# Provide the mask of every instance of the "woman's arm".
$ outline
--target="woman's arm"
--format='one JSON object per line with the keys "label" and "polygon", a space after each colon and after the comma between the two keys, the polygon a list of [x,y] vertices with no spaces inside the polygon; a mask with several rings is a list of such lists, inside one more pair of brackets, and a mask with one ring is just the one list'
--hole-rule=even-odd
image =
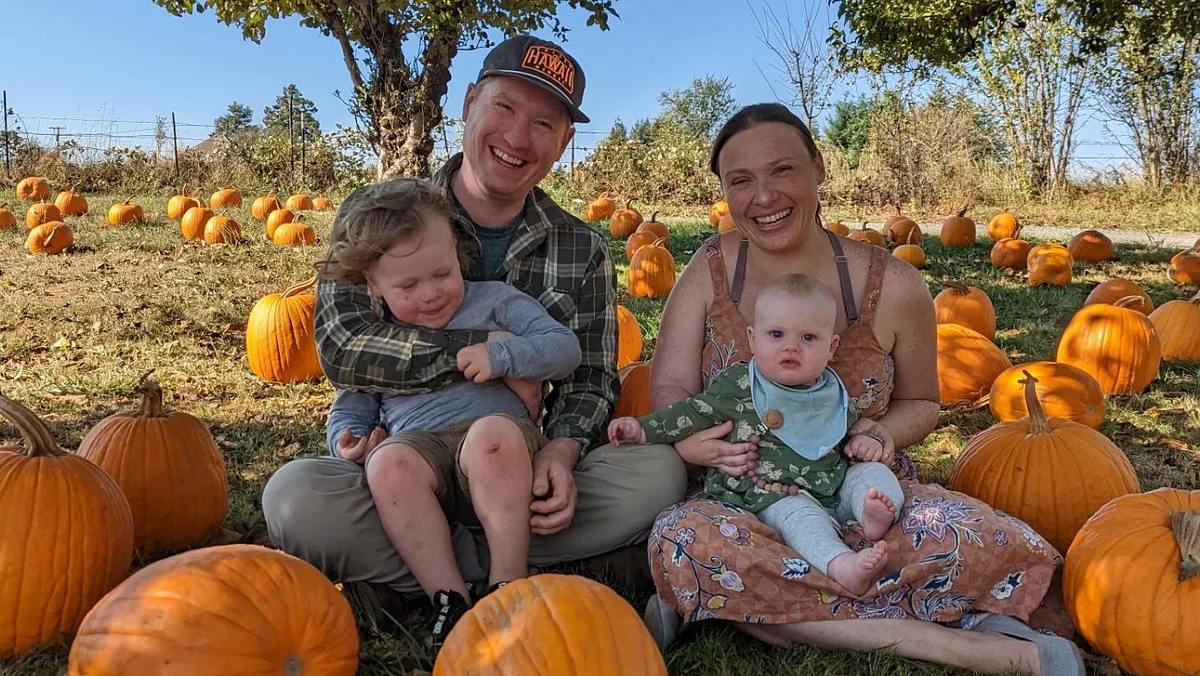
{"label": "woman's arm", "polygon": [[895,364],[894,388],[888,412],[877,421],[890,433],[896,448],[902,448],[922,441],[936,426],[940,407],[936,365],[936,321],[930,292],[920,272],[908,265],[894,263],[888,266],[879,303],[880,312],[876,315],[877,332],[891,331],[895,336],[891,353]]}
{"label": "woman's arm", "polygon": [[705,315],[713,297],[711,277],[708,270],[707,254],[700,250],[691,259],[670,294],[663,311],[653,357],[651,380],[651,402],[655,409],[662,408],[697,394],[702,391],[701,360],[703,347]]}

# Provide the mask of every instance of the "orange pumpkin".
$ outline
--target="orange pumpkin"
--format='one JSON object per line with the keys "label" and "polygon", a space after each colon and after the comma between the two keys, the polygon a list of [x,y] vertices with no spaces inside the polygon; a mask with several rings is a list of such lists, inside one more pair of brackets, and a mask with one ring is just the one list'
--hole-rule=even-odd
{"label": "orange pumpkin", "polygon": [[659,237],[650,232],[644,231],[635,231],[626,241],[625,247],[626,259],[631,261],[637,250],[644,246],[650,245],[659,240]]}
{"label": "orange pumpkin", "polygon": [[1026,269],[1029,252],[1032,244],[1024,240],[1009,238],[1002,238],[995,243],[990,253],[990,260],[996,267],[1008,269],[1022,270]]}
{"label": "orange pumpkin", "polygon": [[633,362],[619,369],[618,373],[620,385],[619,396],[612,413],[613,418],[628,416],[640,417],[648,414],[654,410],[651,402],[650,383],[652,368],[651,360]]}
{"label": "orange pumpkin", "polygon": [[660,241],[639,248],[630,261],[628,273],[628,286],[632,297],[659,298],[668,296],[676,281],[675,260],[666,247],[660,246]]}
{"label": "orange pumpkin", "polygon": [[1122,496],[1103,506],[1083,525],[1072,544],[1063,569],[1063,600],[1076,629],[1097,650],[1115,659],[1124,672],[1151,675],[1200,674],[1200,641],[1196,640],[1195,629],[1200,623],[1200,490],[1158,489],[1151,492]]}
{"label": "orange pumpkin", "polygon": [[1112,260],[1115,254],[1114,244],[1108,237],[1098,230],[1084,230],[1074,236],[1067,246],[1074,260],[1079,261],[1096,262]]}
{"label": "orange pumpkin", "polygon": [[207,425],[199,419],[185,412],[164,410],[162,390],[155,381],[144,377],[135,390],[143,396],[140,410],[115,413],[105,418],[89,431],[80,444],[78,455],[96,464],[117,482],[129,502],[133,517],[135,549],[145,555],[200,546],[222,526],[226,513],[228,489],[223,457]]}
{"label": "orange pumpkin", "polygon": [[588,204],[585,214],[585,219],[589,221],[600,221],[610,218],[616,210],[616,204],[606,193],[602,193],[600,196]]}
{"label": "orange pumpkin", "polygon": [[53,221],[61,221],[63,217],[59,209],[55,204],[46,202],[40,202],[30,206],[26,215],[26,221],[27,229],[31,229],[39,225]]}
{"label": "orange pumpkin", "polygon": [[74,191],[62,191],[56,196],[55,205],[62,215],[76,217],[84,215],[88,212],[88,204],[86,198],[82,195]]}
{"label": "orange pumpkin", "polygon": [[825,229],[838,235],[843,236],[849,236],[850,230],[848,227],[839,221],[831,221],[824,224]]}
{"label": "orange pumpkin", "polygon": [[1026,370],[1023,382],[1028,417],[996,424],[971,438],[956,459],[949,480],[949,489],[969,495],[1026,522],[1061,553],[1066,554],[1078,530],[1097,509],[1114,498],[1141,490],[1134,470],[1125,454],[1105,436],[1091,427],[1068,420],[1045,416],[1036,393],[1036,379]]}
{"label": "orange pumpkin", "polygon": [[1169,301],[1152,312],[1149,317],[1160,339],[1163,360],[1171,361],[1200,362],[1200,292],[1189,301],[1177,300]]}
{"label": "orange pumpkin", "polygon": [[894,221],[906,218],[904,217],[898,203],[893,205],[895,211],[884,220],[883,227],[885,229]]}
{"label": "orange pumpkin", "polygon": [[883,236],[877,231],[868,227],[865,221],[860,229],[852,230],[848,236],[852,240],[878,246],[884,246],[884,241]]}
{"label": "orange pumpkin", "polygon": [[242,198],[240,194],[237,190],[230,188],[223,188],[218,190],[210,197],[209,206],[214,210],[239,207],[242,202]]}
{"label": "orange pumpkin", "polygon": [[920,245],[913,243],[913,240],[919,238],[919,229],[914,228],[910,232],[905,244],[898,245],[893,251],[894,256],[909,263],[918,269],[924,269],[926,262],[926,257],[924,252]]}
{"label": "orange pumpkin", "polygon": [[718,226],[718,232],[723,233],[735,230],[737,226],[731,214],[726,213],[720,220]]}
{"label": "orange pumpkin", "polygon": [[266,223],[266,235],[268,239],[273,241],[275,231],[281,224],[293,222],[296,218],[295,212],[290,209],[285,208],[273,211],[267,216]]}
{"label": "orange pumpkin", "polygon": [[578,676],[664,676],[668,673],[660,652],[637,613],[626,601],[608,586],[577,575],[543,574],[516,580],[486,596],[457,623],[435,661],[433,676],[452,676],[518,674],[522,676],[561,676],[567,674]]}
{"label": "orange pumpkin", "polygon": [[989,396],[989,407],[995,418],[1002,423],[1029,416],[1025,393],[1024,372],[1034,375],[1036,386],[1036,396],[1045,414],[1050,417],[1068,419],[1098,430],[1102,423],[1106,409],[1105,396],[1098,382],[1086,372],[1068,364],[1051,361],[1037,361],[1012,366],[998,375],[991,388]]}
{"label": "orange pumpkin", "polygon": [[915,233],[917,240],[921,238],[921,231],[916,222],[909,218],[904,217],[889,219],[884,228],[884,240],[889,245],[896,245],[907,242],[911,234]]}
{"label": "orange pumpkin", "polygon": [[123,202],[112,205],[107,213],[107,221],[109,225],[123,225],[136,222],[140,223],[145,221],[143,209],[139,204],[132,202],[132,196]]}
{"label": "orange pumpkin", "polygon": [[23,179],[17,184],[16,191],[17,198],[20,200],[33,202],[48,199],[50,192],[50,187],[49,183],[45,178],[37,177],[28,177]]}
{"label": "orange pumpkin", "polygon": [[68,668],[69,676],[112,676],[142,674],[317,674],[329,676],[352,676],[358,667],[359,643],[353,615],[346,598],[319,570],[294,556],[256,545],[234,544],[195,550],[149,564],[110,592],[86,615],[71,647]]}
{"label": "orange pumpkin", "polygon": [[298,193],[290,196],[286,203],[286,208],[295,211],[299,211],[312,210],[314,206],[312,198],[308,194],[302,193]]}
{"label": "orange pumpkin", "polygon": [[87,610],[125,576],[132,561],[134,530],[129,504],[116,483],[96,465],[78,456],[61,451],[46,425],[24,406],[0,394],[0,415],[9,420],[26,442],[28,447],[0,445],[0,512],[5,524],[0,530],[0,570],[5,572],[4,584],[0,584],[0,608],[4,608],[4,621],[0,623],[0,659],[12,658],[39,646],[53,644],[74,633]]}
{"label": "orange pumpkin", "polygon": [[990,220],[987,227],[987,231],[989,238],[995,241],[1006,238],[1019,239],[1019,235],[1021,227],[1017,216],[1006,211],[1002,211]]}
{"label": "orange pumpkin", "polygon": [[237,244],[241,238],[240,227],[235,220],[226,216],[213,216],[206,222],[203,233],[203,241],[207,244]]}
{"label": "orange pumpkin", "polygon": [[643,217],[637,210],[632,207],[632,200],[626,202],[626,208],[616,210],[612,215],[610,221],[610,235],[624,239],[629,237],[643,221]]}
{"label": "orange pumpkin", "polygon": [[266,220],[270,213],[283,207],[275,194],[257,197],[252,203],[251,210],[252,218],[262,221]]}
{"label": "orange pumpkin", "polygon": [[6,208],[7,204],[6,202],[0,202],[0,230],[15,228],[17,222],[13,214]]}
{"label": "orange pumpkin", "polygon": [[653,212],[650,219],[641,223],[634,232],[648,232],[665,241],[669,241],[669,229],[667,225],[656,220],[657,212]]}
{"label": "orange pumpkin", "polygon": [[940,402],[944,405],[960,402],[975,402],[989,391],[997,376],[1012,365],[1007,355],[989,340],[977,332],[957,324],[937,324],[937,369]]}
{"label": "orange pumpkin", "polygon": [[1070,283],[1072,278],[1073,260],[1067,248],[1057,244],[1041,244],[1032,248],[1027,256],[1028,284],[1032,288],[1041,285],[1064,286]]}
{"label": "orange pumpkin", "polygon": [[709,216],[709,222],[714,227],[718,227],[723,219],[729,212],[729,206],[727,200],[721,199],[716,202],[710,207]]}
{"label": "orange pumpkin", "polygon": [[643,334],[635,315],[623,305],[617,304],[616,309],[616,314],[618,325],[618,339],[617,368],[620,369],[629,364],[640,359],[643,348]]}
{"label": "orange pumpkin", "polygon": [[956,214],[943,220],[939,236],[941,242],[944,246],[955,247],[970,247],[974,245],[976,240],[976,226],[973,220],[965,216],[968,207],[965,207]]}
{"label": "orange pumpkin", "polygon": [[1154,307],[1153,301],[1140,286],[1128,280],[1121,278],[1115,278],[1101,283],[1094,287],[1085,300],[1084,305],[1103,303],[1111,304],[1126,297],[1137,297],[1139,301],[1129,306],[1147,315],[1153,311]]}
{"label": "orange pumpkin", "polygon": [[271,239],[276,244],[284,246],[310,246],[316,244],[316,233],[312,226],[302,221],[302,216],[293,221],[281,224],[273,230]]}
{"label": "orange pumpkin", "polygon": [[250,369],[261,379],[272,382],[295,382],[319,379],[323,374],[317,356],[314,335],[315,297],[312,290],[317,281],[315,277],[289,288],[281,294],[271,293],[257,301],[251,311],[246,326],[246,349]]}
{"label": "orange pumpkin", "polygon": [[1126,306],[1137,304],[1139,299],[1132,297],[1112,304],[1095,304],[1085,306],[1074,315],[1064,330],[1057,347],[1057,361],[1073,365],[1087,372],[1096,379],[1106,394],[1141,393],[1157,376],[1161,360],[1161,344],[1153,324],[1144,314]]}
{"label": "orange pumpkin", "polygon": [[215,215],[212,210],[202,206],[196,206],[187,210],[181,219],[181,234],[185,239],[191,241],[203,239],[204,230],[207,223]]}
{"label": "orange pumpkin", "polygon": [[973,330],[990,341],[995,339],[996,319],[994,307],[989,297],[980,289],[955,282],[951,283],[933,299],[937,324],[947,323],[958,324]]}
{"label": "orange pumpkin", "polygon": [[200,206],[199,201],[186,193],[186,186],[184,186],[179,193],[169,199],[167,207],[167,217],[172,220],[181,220],[186,213],[191,208]]}
{"label": "orange pumpkin", "polygon": [[323,195],[319,195],[313,198],[313,209],[319,211],[330,211],[334,209],[332,201],[327,197]]}
{"label": "orange pumpkin", "polygon": [[72,230],[66,225],[60,221],[53,221],[36,226],[28,231],[26,246],[28,252],[32,254],[60,254],[74,244],[74,236]]}
{"label": "orange pumpkin", "polygon": [[1172,280],[1181,284],[1200,285],[1200,245],[1196,248],[1190,249],[1178,253],[1171,258],[1168,270],[1168,275]]}

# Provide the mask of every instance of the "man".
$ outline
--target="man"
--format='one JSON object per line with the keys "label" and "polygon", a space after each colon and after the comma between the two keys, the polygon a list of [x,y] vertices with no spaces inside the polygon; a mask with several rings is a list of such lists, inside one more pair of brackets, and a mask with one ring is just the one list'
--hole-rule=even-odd
{"label": "man", "polygon": [[[580,109],[585,77],[576,60],[555,44],[525,35],[500,42],[486,57],[476,82],[468,87],[463,110],[463,152],[450,159],[432,179],[447,188],[465,240],[474,244],[474,262],[466,276],[472,281],[503,280],[537,299],[554,318],[575,332],[581,344],[582,363],[569,378],[552,383],[542,427],[550,442],[534,456],[530,563],[537,567],[587,558],[643,542],[656,513],[684,495],[685,466],[671,446],[597,446],[608,420],[618,387],[616,368],[615,276],[604,237],[560,208],[537,185],[549,172],[574,135],[573,123],[589,121]],[[271,539],[280,548],[306,559],[356,595],[419,594],[420,589],[380,526],[362,468],[337,458],[295,460],[277,471],[264,490],[263,509]],[[340,388],[395,394],[423,392],[462,377],[456,366],[457,351],[486,339],[486,331],[430,331],[387,322],[364,288],[324,282],[317,288],[316,337],[322,365],[331,382]],[[460,525],[454,532],[455,552],[466,581],[487,578],[486,542]],[[340,235],[335,221],[333,241]]]}

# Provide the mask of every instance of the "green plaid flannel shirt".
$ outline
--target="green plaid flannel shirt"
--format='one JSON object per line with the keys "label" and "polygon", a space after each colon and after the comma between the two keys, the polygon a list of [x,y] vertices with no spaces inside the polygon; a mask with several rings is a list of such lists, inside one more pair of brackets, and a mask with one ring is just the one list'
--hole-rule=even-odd
{"label": "green plaid flannel shirt", "polygon": [[[549,439],[565,437],[579,441],[584,452],[600,442],[618,391],[616,367],[616,282],[606,243],[600,234],[559,207],[545,192],[536,187],[526,199],[523,222],[508,250],[506,261],[508,283],[538,300],[554,319],[575,332],[581,345],[582,362],[569,378],[555,382],[545,402],[544,432]],[[323,372],[337,388],[388,394],[408,394],[432,391],[463,378],[455,363],[459,349],[488,339],[486,330],[433,331],[385,319],[383,303],[371,297],[365,285],[349,285],[323,280],[318,284],[315,317],[315,337]],[[431,180],[449,189],[450,176],[462,166],[461,154],[452,157]],[[455,223],[461,235],[478,243],[469,217],[462,213]]]}

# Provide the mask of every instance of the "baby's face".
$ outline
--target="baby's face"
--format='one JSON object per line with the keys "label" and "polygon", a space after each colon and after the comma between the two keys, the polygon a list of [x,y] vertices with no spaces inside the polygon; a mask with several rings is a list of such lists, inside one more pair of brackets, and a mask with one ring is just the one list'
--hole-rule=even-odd
{"label": "baby's face", "polygon": [[807,303],[780,292],[771,292],[758,298],[755,309],[755,323],[748,331],[756,365],[760,373],[778,384],[789,386],[810,385],[818,379],[837,347],[838,338],[833,331],[836,319],[836,307],[827,303]]}
{"label": "baby's face", "polygon": [[429,329],[439,329],[445,326],[461,306],[464,294],[464,286],[454,237],[448,219],[440,216],[429,216],[421,232],[415,237],[398,241],[367,270],[365,274],[370,292],[384,301],[398,321]]}

